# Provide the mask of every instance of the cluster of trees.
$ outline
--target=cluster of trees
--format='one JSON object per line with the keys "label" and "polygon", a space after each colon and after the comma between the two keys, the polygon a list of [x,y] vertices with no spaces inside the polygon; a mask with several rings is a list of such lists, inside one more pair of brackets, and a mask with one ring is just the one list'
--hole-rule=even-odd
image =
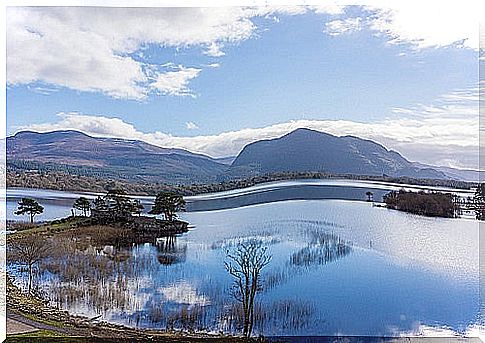
{"label": "cluster of trees", "polygon": [[[104,196],[99,196],[94,201],[94,206],[91,210],[91,213],[98,217],[108,218],[112,222],[125,220],[133,215],[137,215],[140,216],[144,208],[144,207],[138,199],[130,199],[123,190],[114,190],[109,192]],[[166,221],[174,221],[177,217],[177,212],[185,210],[186,203],[182,196],[178,194],[170,192],[162,192],[156,195],[154,204],[148,213],[158,215],[162,213]],[[85,204],[86,202],[83,198],[82,203]],[[82,202],[79,198],[77,201]]]}
{"label": "cluster of trees", "polygon": [[160,193],[156,196],[154,204],[152,208],[149,212],[151,214],[156,214],[154,215],[163,214],[166,221],[174,221],[177,217],[177,212],[185,210],[186,203],[182,196],[178,194],[169,192]]}
{"label": "cluster of trees", "polygon": [[477,187],[473,197],[464,198],[448,193],[433,192],[427,193],[422,191],[420,192],[393,191],[384,196],[384,200],[388,208],[396,209],[416,214],[429,216],[452,217],[456,217],[460,215],[465,211],[474,213],[477,220],[485,220],[485,183],[480,183]]}
{"label": "cluster of trees", "polygon": [[475,213],[476,219],[479,220],[485,220],[485,183],[480,183],[482,184],[479,184],[476,190],[475,195],[472,201],[468,202],[472,204],[468,206],[468,207],[472,209]]}
{"label": "cluster of trees", "polygon": [[388,208],[399,210],[415,214],[436,217],[444,217],[451,218],[456,217],[459,207],[456,200],[457,197],[450,193],[430,192],[418,191],[420,192],[414,192],[402,190],[397,191],[392,191],[384,196],[383,198]]}
{"label": "cluster of trees", "polygon": [[[73,216],[76,210],[81,212],[84,217],[90,215],[103,222],[113,222],[124,221],[135,215],[140,216],[144,208],[143,204],[137,199],[133,199],[128,196],[124,190],[119,189],[115,189],[102,196],[98,196],[95,200],[91,201],[85,197],[80,197],[76,199],[73,205]],[[185,201],[181,195],[171,192],[160,192],[156,197],[154,204],[148,213],[158,215],[162,213],[166,221],[174,221],[177,217],[177,212],[185,210]],[[15,212],[16,215],[29,215],[32,224],[36,215],[43,213],[44,207],[39,204],[35,199],[27,198],[22,198],[18,204],[18,208]]]}
{"label": "cluster of trees", "polygon": [[89,210],[88,209],[86,199],[78,198],[74,204],[84,205],[83,211],[90,211],[92,216],[102,222],[116,222],[128,220],[133,215],[140,215],[144,208],[144,207],[138,199],[132,199],[126,195],[125,191],[120,189],[109,191],[106,195],[97,197],[93,202],[93,207],[89,206]]}

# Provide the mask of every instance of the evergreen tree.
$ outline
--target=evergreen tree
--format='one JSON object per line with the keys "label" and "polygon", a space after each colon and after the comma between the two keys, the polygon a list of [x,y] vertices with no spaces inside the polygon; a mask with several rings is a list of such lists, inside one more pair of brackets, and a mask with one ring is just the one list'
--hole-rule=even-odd
{"label": "evergreen tree", "polygon": [[169,221],[172,221],[177,218],[176,212],[180,211],[184,211],[186,203],[182,196],[178,194],[170,192],[160,192],[156,197],[153,207],[149,213],[152,214],[163,214],[165,219]]}
{"label": "evergreen tree", "polygon": [[30,217],[30,222],[33,223],[35,215],[43,213],[44,207],[39,204],[36,200],[29,198],[22,198],[20,202],[17,204],[19,205],[16,212],[14,213],[17,215],[21,215],[28,214]]}
{"label": "evergreen tree", "polygon": [[90,201],[86,198],[85,197],[81,197],[77,199],[76,200],[73,205],[73,208],[78,210],[82,211],[83,215],[86,216],[87,216],[89,211],[90,211],[91,207]]}
{"label": "evergreen tree", "polygon": [[476,218],[476,219],[481,220],[485,220],[485,183],[480,183],[482,184],[479,184],[476,190],[474,198],[474,207]]}

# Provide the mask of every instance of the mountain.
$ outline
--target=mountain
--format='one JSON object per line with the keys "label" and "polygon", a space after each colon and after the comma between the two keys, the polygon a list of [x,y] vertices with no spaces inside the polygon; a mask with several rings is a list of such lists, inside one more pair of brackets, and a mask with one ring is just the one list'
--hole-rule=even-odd
{"label": "mountain", "polygon": [[352,136],[337,137],[329,134],[308,129],[298,129],[279,138],[254,142],[245,146],[237,157],[213,158],[181,149],[163,148],[140,141],[115,138],[105,138],[93,137],[80,132],[71,130],[40,133],[29,131],[22,131],[6,139],[7,167],[11,170],[63,171],[73,175],[80,175],[131,180],[146,182],[167,182],[171,183],[216,182],[233,178],[275,172],[325,172],[337,174],[374,175],[380,176],[384,174],[393,177],[407,176],[417,178],[464,180],[474,180],[478,172],[431,166],[409,161],[399,154],[375,142]]}
{"label": "mountain", "polygon": [[471,182],[479,182],[480,178],[480,171],[476,170],[454,168],[450,167],[436,166],[429,165],[418,162],[413,162],[414,165],[419,168],[432,168],[445,174],[446,177],[450,179]]}
{"label": "mountain", "polygon": [[113,177],[151,181],[179,182],[208,181],[215,181],[217,176],[227,170],[226,166],[205,155],[197,154],[181,149],[172,149],[155,146],[141,141],[113,138],[103,138],[93,137],[77,131],[67,130],[42,133],[23,131],[7,138],[7,164],[9,168],[52,170],[68,171],[72,173],[93,176]]}
{"label": "mountain", "polygon": [[231,165],[230,173],[234,175],[246,175],[275,172],[302,171],[324,172],[340,174],[377,175],[386,175],[394,177],[406,176],[416,178],[442,179],[447,178],[445,174],[432,168],[419,168],[398,153],[387,149],[378,143],[352,136],[337,137],[327,133],[301,128],[287,134],[279,138],[259,141],[246,145]]}

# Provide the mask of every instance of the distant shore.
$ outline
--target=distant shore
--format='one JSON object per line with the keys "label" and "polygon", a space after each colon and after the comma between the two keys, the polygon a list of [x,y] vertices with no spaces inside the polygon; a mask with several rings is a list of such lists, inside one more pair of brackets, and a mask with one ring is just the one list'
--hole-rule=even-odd
{"label": "distant shore", "polygon": [[267,174],[247,177],[206,184],[201,183],[173,184],[161,182],[157,183],[142,182],[134,180],[118,179],[109,179],[87,176],[73,175],[61,172],[13,171],[7,171],[6,183],[8,188],[12,187],[42,189],[79,192],[95,192],[103,193],[111,189],[120,188],[132,195],[155,195],[162,191],[175,192],[185,196],[189,196],[245,188],[266,182],[305,179],[337,179],[360,180],[427,186],[436,186],[460,189],[471,189],[477,186],[477,183],[471,182],[451,180],[417,179],[406,177],[374,176],[370,175],[332,174],[320,172],[294,172]]}

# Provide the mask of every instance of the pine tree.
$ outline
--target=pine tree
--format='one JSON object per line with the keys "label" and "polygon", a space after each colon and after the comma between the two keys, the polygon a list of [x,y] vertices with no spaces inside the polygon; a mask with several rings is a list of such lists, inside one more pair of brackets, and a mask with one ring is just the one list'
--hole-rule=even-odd
{"label": "pine tree", "polygon": [[22,198],[20,202],[17,204],[19,205],[17,211],[14,213],[17,215],[29,214],[30,218],[30,222],[33,223],[35,215],[43,213],[44,207],[39,204],[36,200],[29,198]]}

